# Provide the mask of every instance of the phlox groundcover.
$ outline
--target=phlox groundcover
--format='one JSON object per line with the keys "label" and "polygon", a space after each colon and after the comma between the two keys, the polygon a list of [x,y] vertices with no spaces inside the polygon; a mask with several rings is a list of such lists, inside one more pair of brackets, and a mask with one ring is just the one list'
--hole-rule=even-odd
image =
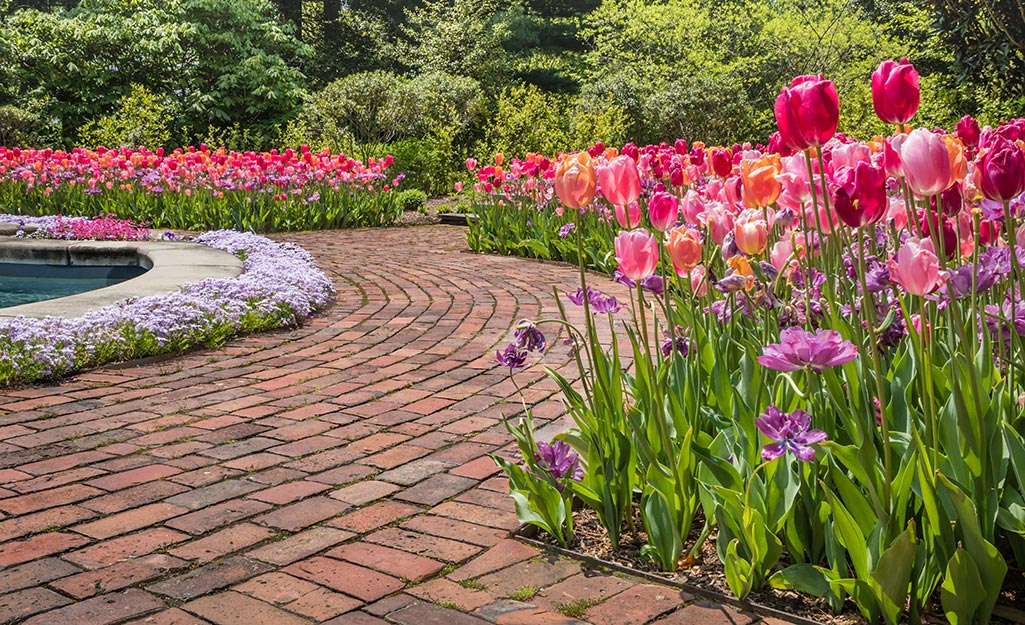
{"label": "phlox groundcover", "polygon": [[[128,300],[90,312],[79,318],[46,317],[41,319],[22,317],[0,319],[0,387],[55,378],[108,362],[183,350],[196,346],[215,346],[236,335],[279,327],[296,325],[330,300],[334,289],[329,279],[317,267],[311,255],[297,245],[277,242],[251,233],[223,230],[204,233],[194,239],[193,244],[206,245],[241,257],[245,272],[234,278],[209,279],[185,285],[180,291]],[[68,231],[68,218],[28,218],[0,215],[0,221],[36,224],[45,237]],[[133,232],[132,227],[107,223],[102,231]],[[80,223],[76,228],[82,232],[88,227]]]}

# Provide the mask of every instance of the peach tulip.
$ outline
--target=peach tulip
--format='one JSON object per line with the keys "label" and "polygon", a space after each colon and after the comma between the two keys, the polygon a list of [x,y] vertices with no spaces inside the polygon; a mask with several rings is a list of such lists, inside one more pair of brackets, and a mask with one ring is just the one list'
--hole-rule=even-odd
{"label": "peach tulip", "polygon": [[556,167],[554,183],[556,193],[563,204],[570,208],[579,209],[591,203],[594,197],[596,186],[596,174],[589,155],[586,151],[571,155],[564,155]]}
{"label": "peach tulip", "polygon": [[745,159],[741,162],[741,178],[743,186],[743,199],[746,207],[761,207],[768,206],[774,203],[782,191],[782,186],[776,177],[779,173],[780,160],[778,155],[770,155],[755,160]]}
{"label": "peach tulip", "polygon": [[670,231],[668,238],[667,249],[677,274],[684,275],[702,262],[703,248],[699,232],[693,229],[681,227]]}
{"label": "peach tulip", "polygon": [[756,209],[746,209],[739,214],[734,223],[734,236],[737,247],[747,255],[756,255],[763,252],[767,244],[769,227],[761,211]]}

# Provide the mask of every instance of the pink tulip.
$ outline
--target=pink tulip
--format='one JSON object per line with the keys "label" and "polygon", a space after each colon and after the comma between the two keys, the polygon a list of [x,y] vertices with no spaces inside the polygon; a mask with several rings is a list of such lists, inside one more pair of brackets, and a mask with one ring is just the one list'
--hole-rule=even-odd
{"label": "pink tulip", "polygon": [[471,171],[475,170],[477,166],[477,161],[472,157],[466,159],[465,164],[466,168]]}
{"label": "pink tulip", "polygon": [[689,190],[684,196],[680,205],[686,222],[692,224],[697,224],[700,220],[700,215],[705,211],[705,199],[694,190]]}
{"label": "pink tulip", "polygon": [[955,130],[957,136],[967,148],[973,148],[979,145],[981,130],[978,122],[970,115],[966,115],[957,122]]}
{"label": "pink tulip", "polygon": [[601,186],[601,191],[606,200],[614,206],[625,206],[638,199],[641,192],[641,180],[636,161],[629,156],[621,155],[610,161],[607,165],[597,167],[598,180]]}
{"label": "pink tulip", "polygon": [[620,205],[615,205],[614,210],[615,216],[617,221],[621,227],[629,229],[635,228],[641,223],[641,211],[638,203],[635,201],[626,206]]}
{"label": "pink tulip", "polygon": [[619,270],[629,279],[637,282],[653,275],[658,262],[659,253],[657,239],[645,229],[641,228],[628,231],[620,231],[614,241],[615,255]]}
{"label": "pink tulip", "polygon": [[675,226],[679,217],[679,200],[676,196],[669,193],[661,192],[656,192],[652,196],[648,204],[649,218],[654,229],[660,232],[665,232]]}
{"label": "pink tulip", "polygon": [[825,144],[836,132],[839,119],[839,99],[834,83],[825,79],[820,75],[806,75],[794,78],[788,87],[782,89],[775,103],[774,112],[783,143],[793,150],[798,151]]}
{"label": "pink tulip", "polygon": [[921,296],[931,293],[941,286],[945,280],[945,275],[940,269],[940,263],[931,239],[925,238],[909,237],[897,252],[896,258],[889,261],[889,271],[891,280],[905,289],[908,293]]}
{"label": "pink tulip", "polygon": [[698,297],[704,297],[707,293],[708,283],[705,279],[707,272],[703,265],[698,265],[688,272],[688,276],[692,292]]}
{"label": "pink tulip", "polygon": [[882,121],[892,124],[902,124],[908,122],[918,110],[920,99],[919,75],[913,66],[904,57],[899,64],[890,60],[884,61],[871,76],[871,84],[873,105],[877,115]]}
{"label": "pink tulip", "polygon": [[905,137],[895,137],[893,143],[902,163],[902,169],[908,185],[914,193],[922,198],[940,193],[953,183],[948,148],[941,136],[923,128],[918,128]]}

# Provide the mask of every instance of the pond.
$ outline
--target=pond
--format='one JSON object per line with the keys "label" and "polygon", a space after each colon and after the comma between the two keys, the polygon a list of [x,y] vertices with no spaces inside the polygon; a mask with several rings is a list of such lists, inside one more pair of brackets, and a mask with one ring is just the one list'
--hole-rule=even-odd
{"label": "pond", "polygon": [[69,296],[113,285],[142,275],[148,269],[138,266],[109,266],[45,264],[0,262],[0,308],[3,308]]}

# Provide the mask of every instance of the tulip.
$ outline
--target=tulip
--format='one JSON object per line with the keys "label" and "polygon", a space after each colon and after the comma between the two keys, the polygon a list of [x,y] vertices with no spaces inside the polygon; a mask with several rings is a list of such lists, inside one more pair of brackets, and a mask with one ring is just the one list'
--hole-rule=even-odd
{"label": "tulip", "polygon": [[705,211],[705,198],[693,190],[689,190],[684,196],[681,203],[681,208],[685,219],[688,223],[695,224],[699,223],[700,215]]}
{"label": "tulip", "polygon": [[713,148],[711,156],[711,163],[713,172],[721,178],[725,178],[731,173],[733,165],[732,159],[732,155],[727,148]]}
{"label": "tulip", "polygon": [[641,192],[641,181],[636,161],[630,156],[622,155],[613,159],[606,165],[597,167],[597,173],[603,195],[608,202],[615,206],[625,206],[638,199]]}
{"label": "tulip", "polygon": [[953,180],[951,175],[950,158],[946,143],[941,136],[923,128],[917,128],[900,141],[894,141],[894,146],[898,151],[904,175],[908,185],[914,193],[922,198],[940,193],[952,184]]}
{"label": "tulip", "polygon": [[615,257],[620,271],[626,277],[636,282],[640,281],[654,274],[659,255],[657,239],[645,229],[641,228],[628,231],[620,231],[614,241]]}
{"label": "tulip", "polygon": [[648,204],[649,218],[654,229],[660,232],[665,232],[677,224],[679,216],[679,199],[673,194],[662,192],[656,192],[652,196]]}
{"label": "tulip", "polygon": [[747,255],[756,255],[764,251],[768,241],[768,233],[769,227],[760,210],[753,209],[746,209],[735,219],[734,232],[735,242],[738,248]]}
{"label": "tulip", "polygon": [[[957,249],[957,236],[953,224],[950,219],[931,210],[925,210],[919,212],[919,229],[924,235],[929,237],[931,242],[941,240],[945,254],[948,259],[952,259]],[[942,232],[942,239],[938,238],[939,233]]]}
{"label": "tulip", "polygon": [[857,228],[876,223],[882,219],[889,209],[889,203],[886,193],[886,172],[865,162],[860,162],[852,169],[846,170],[843,177],[849,179],[848,183],[838,188],[833,194],[833,206],[841,220],[850,227]]}
{"label": "tulip", "polygon": [[1000,136],[996,136],[989,144],[988,148],[982,153],[977,163],[977,180],[979,188],[986,198],[1001,202],[1007,202],[1021,194],[1025,189],[1025,153],[1015,144]]}
{"label": "tulip", "polygon": [[617,221],[621,227],[628,229],[636,228],[641,223],[641,213],[639,204],[635,201],[626,206],[618,205],[614,206],[614,213]]}
{"label": "tulip", "polygon": [[688,273],[702,261],[703,249],[699,232],[690,228],[677,228],[670,232],[668,238],[667,249],[677,274],[682,275]]}
{"label": "tulip", "polygon": [[775,103],[774,112],[782,141],[789,148],[799,151],[826,143],[836,132],[839,119],[839,101],[835,85],[821,76],[807,75],[794,78],[788,87],[782,89]]}
{"label": "tulip", "polygon": [[967,163],[964,146],[960,140],[951,135],[943,135],[943,139],[947,148],[951,174],[952,184],[961,183],[965,180],[968,172]]}
{"label": "tulip", "polygon": [[707,294],[708,282],[705,280],[707,272],[704,266],[698,265],[691,270],[687,275],[690,281],[690,286],[692,291],[696,296],[701,297],[705,296]]}
{"label": "tulip", "polygon": [[884,61],[871,76],[871,85],[873,104],[876,114],[882,121],[892,124],[903,124],[909,121],[918,110],[920,99],[919,75],[913,66],[904,57],[899,64],[890,60]]}
{"label": "tulip", "polygon": [[779,157],[774,155],[770,157],[765,157],[756,160],[744,159],[741,163],[741,178],[743,186],[743,196],[745,207],[763,207],[774,204],[783,189],[776,177],[779,172]]}
{"label": "tulip", "polygon": [[910,294],[922,296],[931,293],[942,285],[945,277],[940,268],[940,264],[932,240],[928,238],[920,239],[916,237],[909,237],[898,251],[895,259],[889,260],[889,271],[891,280],[902,287]]}
{"label": "tulip", "polygon": [[585,152],[581,152],[574,155],[564,155],[556,167],[554,182],[555,190],[560,200],[569,208],[579,209],[591,203],[594,197],[596,185],[596,174],[589,155]]}
{"label": "tulip", "polygon": [[981,131],[979,124],[973,117],[966,115],[956,124],[956,135],[966,147],[973,148],[977,147],[979,143]]}

